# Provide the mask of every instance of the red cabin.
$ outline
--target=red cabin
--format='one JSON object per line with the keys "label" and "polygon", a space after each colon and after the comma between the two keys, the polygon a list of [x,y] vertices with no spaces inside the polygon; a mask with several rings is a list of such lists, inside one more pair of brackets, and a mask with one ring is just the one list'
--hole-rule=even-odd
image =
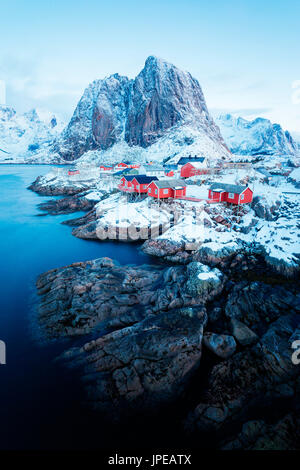
{"label": "red cabin", "polygon": [[172,170],[168,170],[170,171],[166,170],[165,172],[165,176],[170,177],[174,177],[174,171]]}
{"label": "red cabin", "polygon": [[214,201],[221,202],[226,202],[236,204],[251,203],[253,198],[253,191],[247,186],[234,185],[230,184],[217,183],[213,183],[209,190],[208,198]]}
{"label": "red cabin", "polygon": [[167,180],[153,181],[149,184],[148,189],[148,195],[155,198],[159,199],[170,198],[180,198],[186,195],[186,187],[183,181],[178,179],[171,180]]}
{"label": "red cabin", "polygon": [[77,175],[75,174],[80,174],[80,171],[78,170],[68,170],[68,176]]}
{"label": "red cabin", "polygon": [[100,165],[100,170],[103,171],[112,171],[115,169],[113,168],[115,167],[111,166]]}
{"label": "red cabin", "polygon": [[185,164],[181,167],[180,176],[186,178],[188,178],[197,175],[207,174],[208,172],[204,159],[203,158],[203,162],[189,162]]}
{"label": "red cabin", "polygon": [[122,168],[128,168],[132,169],[135,168],[139,168],[140,166],[141,165],[137,163],[121,162],[120,163],[116,165],[116,167],[117,169]]}
{"label": "red cabin", "polygon": [[121,191],[128,192],[135,192],[135,189],[132,183],[132,181],[135,176],[136,175],[126,175],[121,178],[120,183],[118,186],[118,187]]}
{"label": "red cabin", "polygon": [[131,183],[134,187],[135,192],[141,194],[146,194],[148,189],[149,184],[153,181],[155,181],[159,179],[157,177],[142,175],[137,175],[132,179]]}
{"label": "red cabin", "polygon": [[128,168],[128,165],[126,163],[121,162],[115,166],[117,167],[115,168]]}

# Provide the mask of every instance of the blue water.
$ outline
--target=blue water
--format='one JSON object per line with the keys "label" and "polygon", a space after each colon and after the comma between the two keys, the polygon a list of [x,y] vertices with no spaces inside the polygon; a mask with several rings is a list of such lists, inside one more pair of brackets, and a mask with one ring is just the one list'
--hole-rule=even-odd
{"label": "blue water", "polygon": [[63,449],[94,448],[112,445],[115,438],[115,429],[102,429],[98,417],[82,405],[84,396],[81,384],[76,372],[66,369],[54,359],[67,345],[59,343],[44,346],[37,341],[32,331],[34,320],[34,309],[36,302],[35,280],[39,274],[52,268],[103,256],[108,256],[118,260],[122,264],[138,264],[149,263],[150,259],[137,250],[135,245],[128,244],[79,240],[72,236],[70,227],[60,224],[61,221],[78,216],[73,214],[60,216],[40,216],[41,212],[37,208],[37,204],[50,198],[39,196],[31,191],[27,190],[27,186],[39,175],[49,172],[49,166],[26,166],[0,165],[0,340],[5,341],[7,349],[7,365],[0,365],[0,449]]}

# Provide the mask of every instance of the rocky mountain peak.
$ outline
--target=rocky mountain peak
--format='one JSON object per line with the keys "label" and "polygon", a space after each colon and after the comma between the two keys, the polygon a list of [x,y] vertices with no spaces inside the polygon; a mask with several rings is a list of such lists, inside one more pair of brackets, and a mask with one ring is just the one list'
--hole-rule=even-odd
{"label": "rocky mountain peak", "polygon": [[188,72],[184,72],[168,62],[154,56],[149,56],[146,61],[144,67],[133,81],[116,73],[102,80],[96,80],[86,89],[76,108],[72,118],[65,131],[55,145],[55,149],[64,159],[73,160],[90,150],[107,150],[117,143],[123,142],[132,147],[138,146],[143,148],[147,148],[164,136],[173,128],[188,125],[204,133],[222,148],[223,153],[227,151],[218,128],[210,116],[207,108],[202,90],[197,80],[192,77]]}

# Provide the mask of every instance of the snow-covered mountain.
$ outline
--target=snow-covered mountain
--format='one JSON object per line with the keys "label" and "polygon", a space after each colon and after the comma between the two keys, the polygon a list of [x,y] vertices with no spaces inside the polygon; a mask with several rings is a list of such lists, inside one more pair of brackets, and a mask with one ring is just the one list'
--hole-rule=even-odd
{"label": "snow-covered mountain", "polygon": [[49,153],[49,147],[62,130],[63,124],[52,114],[42,110],[32,110],[23,114],[18,114],[12,107],[0,105],[0,162],[15,162],[19,163],[40,162],[51,162],[56,161]]}
{"label": "snow-covered mountain", "polygon": [[102,80],[96,80],[87,88],[77,106],[70,122],[54,145],[53,150],[66,160],[74,160],[84,155],[83,159],[88,161],[91,156],[99,161],[109,161],[121,153],[123,158],[135,156],[135,158],[147,158],[148,155],[159,160],[169,157],[178,158],[184,154],[197,153],[205,153],[212,158],[227,157],[229,152],[219,130],[208,111],[203,93],[198,81],[189,74],[158,58],[149,56],[143,69],[134,80],[116,74]]}
{"label": "snow-covered mountain", "polygon": [[279,124],[274,124],[270,121],[262,118],[258,118],[252,121],[249,121],[240,117],[237,118],[229,114],[224,114],[215,119],[226,142],[230,149],[234,154],[245,155],[296,155],[298,151],[298,146],[289,132],[283,130]]}

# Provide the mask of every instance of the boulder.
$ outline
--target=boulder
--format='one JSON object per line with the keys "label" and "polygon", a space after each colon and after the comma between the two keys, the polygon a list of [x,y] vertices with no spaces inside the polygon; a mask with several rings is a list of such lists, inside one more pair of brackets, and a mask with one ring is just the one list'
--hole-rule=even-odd
{"label": "boulder", "polygon": [[247,346],[253,344],[258,341],[258,336],[249,328],[246,325],[239,321],[235,319],[231,319],[231,323],[232,333],[236,340],[243,346]]}
{"label": "boulder", "polygon": [[236,349],[236,344],[235,340],[232,336],[228,335],[211,333],[212,332],[205,332],[203,339],[203,344],[211,351],[219,357],[223,359],[226,359],[233,355]]}
{"label": "boulder", "polygon": [[210,267],[203,264],[199,262],[192,262],[188,264],[187,270],[188,278],[186,286],[187,292],[192,295],[201,296],[205,297],[213,292],[216,293],[221,291],[223,286],[224,276],[222,272],[216,268],[212,269]]}

